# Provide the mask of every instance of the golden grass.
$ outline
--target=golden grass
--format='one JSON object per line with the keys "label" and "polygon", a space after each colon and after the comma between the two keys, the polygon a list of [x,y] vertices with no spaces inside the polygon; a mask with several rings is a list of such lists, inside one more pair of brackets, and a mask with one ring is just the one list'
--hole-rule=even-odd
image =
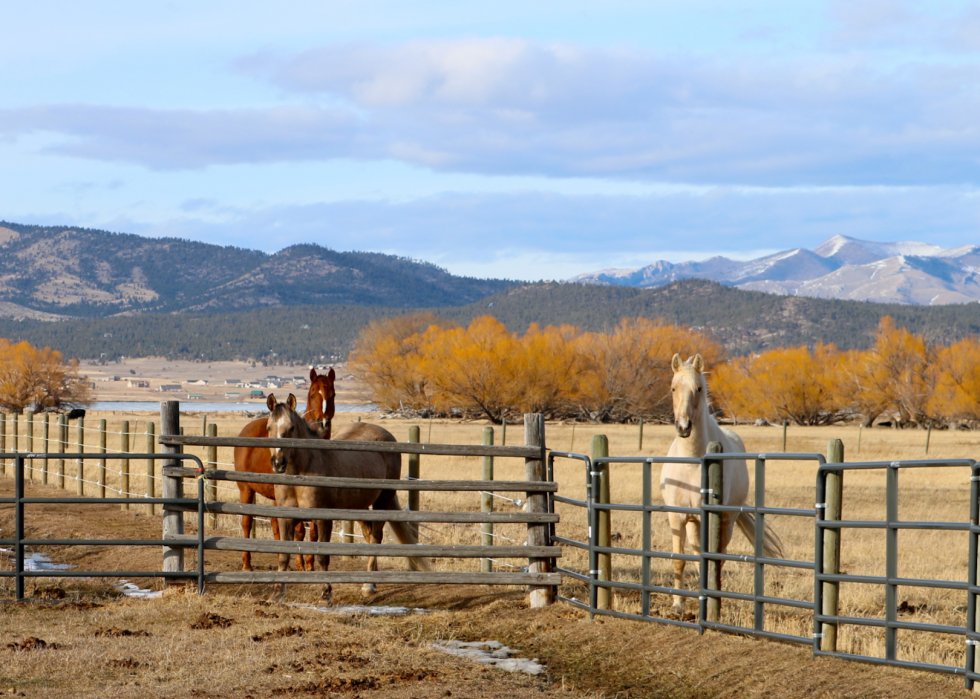
{"label": "golden grass", "polygon": [[[967,522],[969,518],[969,471],[965,468],[934,468],[901,471],[899,518]],[[788,429],[787,451],[826,453],[828,439],[842,438],[848,461],[924,458],[925,431],[862,430],[860,455],[857,451],[859,432],[857,427],[793,428]],[[899,576],[966,581],[967,534],[905,531],[899,534]],[[674,434],[670,426],[646,426],[642,453],[637,447],[637,426],[547,424],[547,443],[552,449],[588,452],[592,435],[607,434],[612,456],[665,455]],[[813,509],[816,466],[814,462],[771,462],[767,474],[767,505]],[[966,593],[920,588],[901,588],[898,601],[907,603],[902,620],[964,626]],[[884,471],[854,472],[845,474],[844,517],[850,519],[884,519]],[[960,666],[965,659],[962,637],[899,631],[899,658]],[[854,574],[883,575],[885,567],[883,531],[846,530],[842,542],[842,570]],[[423,442],[480,444],[484,424],[443,421],[378,420],[403,441],[411,424],[420,424]],[[791,559],[813,560],[813,522],[811,518],[771,517]],[[884,587],[852,583],[841,585],[842,615],[884,617]],[[422,457],[422,478],[472,479],[481,477],[480,457]],[[813,600],[810,572],[769,568],[766,580],[767,595]],[[931,437],[929,458],[970,458],[976,453],[980,435],[971,432],[935,431]],[[868,627],[846,626],[840,633],[840,650],[865,655],[884,655],[884,631]],[[613,502],[641,503],[641,465],[614,464],[611,480]],[[810,615],[802,609],[769,608],[764,626],[769,630],[808,637],[812,630]],[[431,525],[421,529],[422,543],[480,544],[479,525]],[[474,511],[480,508],[479,493],[422,493],[421,509]],[[738,427],[749,452],[782,451],[781,427]],[[583,498],[587,476],[581,462],[560,461],[555,471],[562,495]],[[615,512],[612,517],[616,546],[640,548],[641,520],[639,514]],[[587,527],[583,511],[560,505],[559,535],[584,541]],[[752,566],[730,562],[725,567],[723,586],[730,591],[752,592]],[[723,605],[723,622],[752,627],[752,605],[728,600]],[[616,555],[613,562],[615,580],[640,581],[640,558]],[[498,459],[494,466],[496,479],[523,480],[525,467],[520,459]],[[670,551],[670,539],[665,515],[653,515],[653,548]],[[235,435],[246,421],[244,417],[221,414],[207,416],[218,425],[218,435]],[[148,419],[158,421],[154,415],[107,414],[110,432],[118,432],[121,420],[128,419],[142,433]],[[519,525],[497,526],[498,543],[524,542],[527,531]],[[674,584],[670,561],[653,561],[653,584],[668,586]],[[478,560],[439,560],[435,567],[446,570],[479,570]],[[588,569],[584,554],[567,548],[561,565],[577,570]],[[616,594],[616,610],[639,612],[638,594]],[[132,463],[131,491],[144,493],[144,463]],[[666,595],[652,595],[653,614],[669,616],[670,599]],[[182,415],[186,433],[202,433],[203,415]],[[237,517],[220,517],[217,532],[238,536]],[[218,492],[219,499],[237,501],[237,488],[223,482]],[[508,444],[523,444],[523,426],[508,426]],[[730,550],[751,555],[750,546],[737,531]],[[562,594],[585,598],[585,586],[565,585]],[[527,563],[518,559],[497,561],[495,569],[507,570]],[[659,503],[659,466],[653,466],[653,503]],[[516,511],[517,504],[495,497],[495,510]],[[252,558],[262,567],[274,566],[274,556],[258,554]],[[219,449],[217,462],[232,463],[231,449]],[[688,566],[687,588],[696,587],[696,567]],[[74,489],[74,464],[67,463],[67,488]],[[337,414],[335,430],[358,415]],[[382,568],[402,567],[402,561],[382,561]],[[110,435],[109,449],[119,449],[118,435]],[[90,413],[85,424],[92,428],[100,415]],[[118,475],[110,473],[108,486],[118,488]],[[133,449],[143,450],[146,439],[140,435]],[[523,494],[502,493],[511,498],[523,498]],[[500,444],[500,426],[495,427],[496,441]],[[42,449],[36,436],[33,450]],[[189,450],[204,457],[204,449]],[[74,424],[69,439],[75,444]],[[260,528],[259,536],[271,536]]]}

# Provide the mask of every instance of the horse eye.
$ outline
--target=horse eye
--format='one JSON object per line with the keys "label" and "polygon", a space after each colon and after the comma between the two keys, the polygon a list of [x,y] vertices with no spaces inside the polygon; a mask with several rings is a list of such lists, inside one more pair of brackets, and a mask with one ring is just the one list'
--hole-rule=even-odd
{"label": "horse eye", "polygon": [[699,386],[697,390],[699,394],[700,392],[701,394],[702,389],[703,388]]}

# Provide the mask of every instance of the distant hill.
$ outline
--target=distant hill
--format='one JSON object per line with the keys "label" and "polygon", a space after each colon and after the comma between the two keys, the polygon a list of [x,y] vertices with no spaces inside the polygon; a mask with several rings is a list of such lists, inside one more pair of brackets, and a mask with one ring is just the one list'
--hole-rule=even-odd
{"label": "distant hill", "polygon": [[799,248],[748,261],[737,261],[722,257],[673,264],[662,260],[639,269],[608,269],[576,276],[568,281],[590,284],[631,286],[650,288],[686,278],[709,279],[745,289],[787,295],[922,305],[962,304],[980,300],[980,246],[966,245],[949,249],[918,242],[880,243],[836,235],[811,251]]}
{"label": "distant hill", "polygon": [[[560,283],[539,283],[514,287],[467,306],[430,309],[448,320],[463,324],[484,313],[497,317],[513,331],[523,332],[530,323],[551,324],[569,323],[588,330],[610,330],[621,317],[643,317],[703,328],[723,344],[731,355],[742,355],[775,347],[832,342],[842,349],[869,347],[880,318],[890,314],[899,325],[926,336],[932,342],[954,342],[968,335],[980,334],[980,303],[931,307],[791,297],[747,291],[703,280],[689,279],[652,289]],[[198,360],[253,359],[277,362],[346,358],[360,329],[373,319],[407,313],[415,309],[343,305],[339,306],[295,306],[222,314],[149,314],[63,322],[0,320],[0,337],[52,346],[72,357],[162,356]]]}
{"label": "distant hill", "polygon": [[31,226],[0,221],[0,317],[51,320],[60,316],[103,317],[121,313],[224,312],[281,306],[338,304],[398,307],[465,305],[515,284],[506,280],[457,277],[432,264],[380,253],[338,252],[313,244],[291,246],[271,255],[258,251],[171,238],[156,238],[63,226]]}

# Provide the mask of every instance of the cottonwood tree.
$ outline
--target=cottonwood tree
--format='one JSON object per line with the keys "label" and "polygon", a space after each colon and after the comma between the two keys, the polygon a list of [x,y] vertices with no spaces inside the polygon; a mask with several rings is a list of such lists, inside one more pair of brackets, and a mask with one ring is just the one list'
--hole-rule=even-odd
{"label": "cottonwood tree", "polygon": [[85,378],[78,375],[78,361],[65,362],[61,353],[50,348],[36,348],[25,341],[14,344],[0,337],[0,409],[19,413],[29,408],[39,411],[86,406],[91,403],[89,385]]}

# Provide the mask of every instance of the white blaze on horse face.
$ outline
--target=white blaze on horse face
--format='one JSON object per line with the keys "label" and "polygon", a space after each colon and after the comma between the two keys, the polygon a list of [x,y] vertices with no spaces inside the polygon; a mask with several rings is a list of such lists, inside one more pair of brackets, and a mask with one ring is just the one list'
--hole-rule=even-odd
{"label": "white blaze on horse face", "polygon": [[689,437],[693,428],[693,420],[697,414],[700,401],[702,397],[702,387],[701,376],[692,366],[685,364],[675,371],[671,387],[675,426],[678,436],[685,438]]}
{"label": "white blaze on horse face", "polygon": [[[268,433],[271,438],[282,438],[288,431],[290,427],[288,417],[280,416],[277,420],[270,416],[267,426]],[[284,449],[279,447],[270,447],[271,457],[271,463],[273,471],[280,474],[285,472],[287,464],[287,458]]]}
{"label": "white blaze on horse face", "polygon": [[328,403],[327,397],[325,395],[321,397],[322,404],[321,409],[324,421],[327,417]]}

